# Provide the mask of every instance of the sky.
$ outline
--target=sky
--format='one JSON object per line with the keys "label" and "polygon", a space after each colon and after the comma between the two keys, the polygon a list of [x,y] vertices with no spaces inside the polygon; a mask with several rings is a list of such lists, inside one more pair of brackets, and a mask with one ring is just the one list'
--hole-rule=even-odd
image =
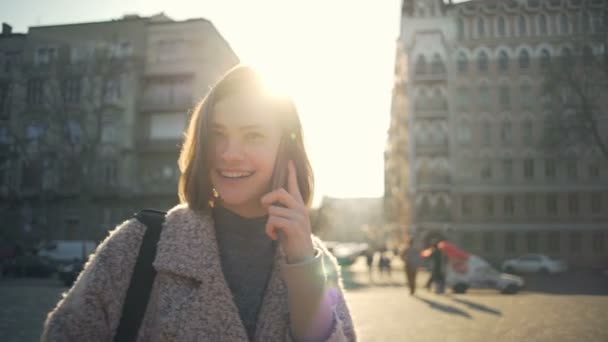
{"label": "sky", "polygon": [[200,0],[196,1],[182,0],[163,1],[155,0],[107,0],[103,1],[29,0],[9,1],[0,2],[0,20],[13,26],[13,32],[25,33],[30,26],[61,24],[116,19],[128,14],[147,16],[163,12],[175,20],[201,17],[211,21],[244,63],[256,66],[271,81],[284,88],[286,92],[294,97],[302,119],[307,150],[315,173],[316,190],[313,205],[318,205],[323,196],[338,197],[380,197],[384,193],[383,156],[389,120],[395,49],[395,42],[398,37],[401,0]]}

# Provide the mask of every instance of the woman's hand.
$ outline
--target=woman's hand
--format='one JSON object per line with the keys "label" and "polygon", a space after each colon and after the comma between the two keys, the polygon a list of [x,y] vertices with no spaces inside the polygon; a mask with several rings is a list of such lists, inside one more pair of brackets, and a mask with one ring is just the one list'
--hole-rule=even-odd
{"label": "woman's hand", "polygon": [[311,237],[311,228],[308,210],[299,190],[296,171],[293,161],[289,161],[288,166],[288,191],[282,188],[271,192],[265,195],[261,198],[262,204],[268,210],[269,216],[266,226],[266,232],[269,237],[274,240],[279,239],[284,252],[286,254],[288,263],[297,263],[302,262],[314,257],[314,249]]}

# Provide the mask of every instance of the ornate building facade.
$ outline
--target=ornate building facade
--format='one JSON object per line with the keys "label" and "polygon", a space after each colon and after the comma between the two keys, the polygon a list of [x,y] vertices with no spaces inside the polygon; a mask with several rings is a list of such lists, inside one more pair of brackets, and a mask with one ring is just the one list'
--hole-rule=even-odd
{"label": "ornate building facade", "polygon": [[[454,241],[466,249],[495,262],[525,253],[540,253],[563,258],[574,265],[599,266],[608,264],[608,160],[594,144],[554,150],[546,146],[546,137],[552,129],[549,121],[546,72],[548,68],[565,67],[580,60],[569,57],[582,55],[605,69],[608,35],[606,31],[608,4],[604,1],[542,0],[478,1],[403,0],[400,37],[397,46],[392,112],[385,158],[385,210],[389,220],[405,233],[427,242],[431,236],[440,236]],[[608,137],[608,116],[598,115],[597,126],[601,136]],[[606,108],[606,96],[598,96],[598,108]],[[608,94],[608,82],[598,88]]]}

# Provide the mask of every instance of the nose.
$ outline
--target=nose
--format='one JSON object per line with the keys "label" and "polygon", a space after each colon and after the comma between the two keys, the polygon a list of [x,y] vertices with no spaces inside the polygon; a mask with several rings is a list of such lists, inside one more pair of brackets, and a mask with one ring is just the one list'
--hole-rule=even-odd
{"label": "nose", "polygon": [[225,145],[220,154],[221,158],[226,162],[241,161],[244,157],[244,146],[237,141],[226,141]]}

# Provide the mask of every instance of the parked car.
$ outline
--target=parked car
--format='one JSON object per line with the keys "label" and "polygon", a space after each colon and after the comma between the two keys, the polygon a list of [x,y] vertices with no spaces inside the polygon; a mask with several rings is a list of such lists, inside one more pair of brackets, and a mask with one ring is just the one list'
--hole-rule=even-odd
{"label": "parked car", "polygon": [[9,259],[4,262],[2,269],[3,275],[17,277],[40,277],[44,278],[49,277],[57,271],[56,266],[52,261],[47,258],[34,255],[22,255]]}
{"label": "parked car", "polygon": [[82,260],[86,260],[91,253],[95,251],[96,247],[96,243],[94,241],[84,240],[54,240],[39,250],[38,255],[49,259],[60,265],[68,265],[73,263],[75,259]]}
{"label": "parked car", "polygon": [[75,259],[74,261],[68,264],[59,267],[58,272],[59,277],[63,283],[67,287],[71,287],[84,267],[85,261],[79,259]]}
{"label": "parked car", "polygon": [[520,277],[510,274],[500,273],[487,262],[481,258],[475,255],[469,255],[467,259],[461,263],[450,263],[447,268],[446,275],[446,285],[451,288],[454,293],[465,293],[470,288],[489,288],[496,289],[504,294],[516,294],[524,285],[524,280]]}
{"label": "parked car", "polygon": [[544,274],[564,272],[568,269],[567,265],[564,261],[553,259],[548,256],[541,254],[527,254],[516,258],[507,260],[502,263],[502,270],[508,273],[542,273]]}
{"label": "parked car", "polygon": [[349,266],[353,264],[359,256],[361,256],[368,248],[368,244],[366,243],[347,242],[325,241],[324,243],[328,249],[336,258],[338,262],[341,266]]}

